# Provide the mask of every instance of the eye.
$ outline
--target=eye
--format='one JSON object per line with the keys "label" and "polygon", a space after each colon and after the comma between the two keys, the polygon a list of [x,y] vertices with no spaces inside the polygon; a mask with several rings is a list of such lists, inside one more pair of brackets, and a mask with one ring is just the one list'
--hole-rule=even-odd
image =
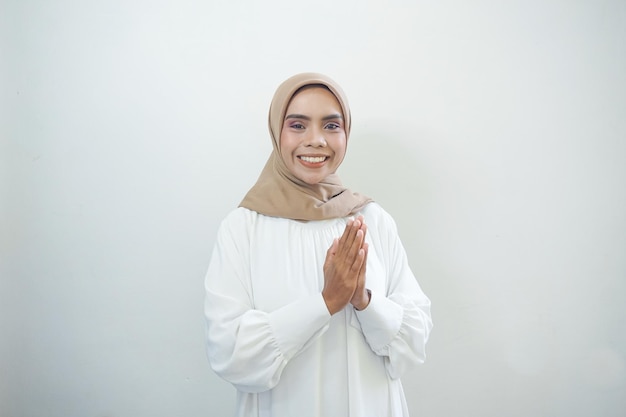
{"label": "eye", "polygon": [[297,129],[304,129],[305,127],[302,123],[298,122],[292,122],[289,126],[290,128]]}
{"label": "eye", "polygon": [[325,127],[327,129],[333,130],[338,129],[341,127],[338,123],[333,122],[329,122]]}

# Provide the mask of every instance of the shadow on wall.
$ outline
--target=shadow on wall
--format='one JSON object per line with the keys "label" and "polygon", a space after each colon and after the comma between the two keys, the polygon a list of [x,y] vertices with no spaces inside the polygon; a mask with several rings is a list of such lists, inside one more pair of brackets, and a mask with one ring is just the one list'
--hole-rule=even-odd
{"label": "shadow on wall", "polygon": [[433,155],[438,151],[436,134],[422,130],[397,127],[390,129],[384,126],[370,126],[352,131],[345,160],[338,174],[346,186],[353,190],[370,196],[384,208],[394,219],[407,254],[409,263],[421,286],[433,303],[433,317],[435,328],[427,349],[428,358],[425,365],[403,377],[403,384],[408,395],[407,400],[412,413],[425,414],[428,407],[443,400],[445,390],[432,390],[433,382],[442,377],[433,369],[440,346],[439,340],[445,333],[446,322],[436,313],[451,309],[455,297],[449,298],[450,294],[462,292],[454,281],[436,243],[436,236],[441,233],[440,192],[442,166],[437,166],[435,161],[443,155]]}
{"label": "shadow on wall", "polygon": [[433,185],[431,179],[434,174],[429,167],[427,145],[432,139],[432,134],[408,129],[391,129],[374,126],[368,126],[351,132],[346,158],[339,172],[344,184],[353,190],[370,196],[392,215],[395,220],[412,265],[418,264],[426,237],[431,209]]}

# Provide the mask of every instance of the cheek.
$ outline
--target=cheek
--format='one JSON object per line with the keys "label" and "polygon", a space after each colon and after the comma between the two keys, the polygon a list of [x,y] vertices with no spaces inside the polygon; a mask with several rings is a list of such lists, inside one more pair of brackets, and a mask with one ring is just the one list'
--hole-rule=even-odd
{"label": "cheek", "polygon": [[281,132],[281,134],[279,138],[277,146],[278,146],[278,150],[281,155],[283,150],[286,146],[286,142],[287,140],[284,133]]}
{"label": "cheek", "polygon": [[341,138],[337,138],[337,139],[334,144],[334,150],[336,155],[339,156],[339,159],[342,160],[346,153],[347,147],[347,141],[345,137],[345,136]]}
{"label": "cheek", "polygon": [[290,152],[290,143],[288,135],[282,134],[281,133],[280,139],[278,145],[278,152],[282,158],[283,160],[287,161]]}

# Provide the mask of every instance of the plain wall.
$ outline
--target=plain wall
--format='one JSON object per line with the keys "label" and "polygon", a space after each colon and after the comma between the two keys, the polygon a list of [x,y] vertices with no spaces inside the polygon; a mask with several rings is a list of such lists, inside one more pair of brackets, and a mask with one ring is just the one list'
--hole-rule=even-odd
{"label": "plain wall", "polygon": [[332,76],[343,86],[351,100],[354,126],[341,176],[347,186],[376,198],[396,219],[416,277],[433,302],[434,327],[425,364],[402,378],[413,416],[471,416],[622,417],[626,408],[626,76],[626,3],[622,1],[462,1],[233,1],[149,0],[71,1],[4,0],[0,5],[0,215],[0,416],[5,417],[191,417],[232,415],[235,389],[211,373],[204,351],[203,280],[220,220],[236,205],[256,179],[271,150],[266,124],[269,103],[277,84],[298,71],[318,71]]}

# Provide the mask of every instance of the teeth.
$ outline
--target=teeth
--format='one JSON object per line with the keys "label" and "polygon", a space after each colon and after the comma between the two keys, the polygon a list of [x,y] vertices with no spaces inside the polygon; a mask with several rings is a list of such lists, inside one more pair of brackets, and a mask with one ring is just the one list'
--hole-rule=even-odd
{"label": "teeth", "polygon": [[318,163],[322,162],[327,158],[325,157],[314,157],[302,156],[300,157],[303,161],[311,163]]}

